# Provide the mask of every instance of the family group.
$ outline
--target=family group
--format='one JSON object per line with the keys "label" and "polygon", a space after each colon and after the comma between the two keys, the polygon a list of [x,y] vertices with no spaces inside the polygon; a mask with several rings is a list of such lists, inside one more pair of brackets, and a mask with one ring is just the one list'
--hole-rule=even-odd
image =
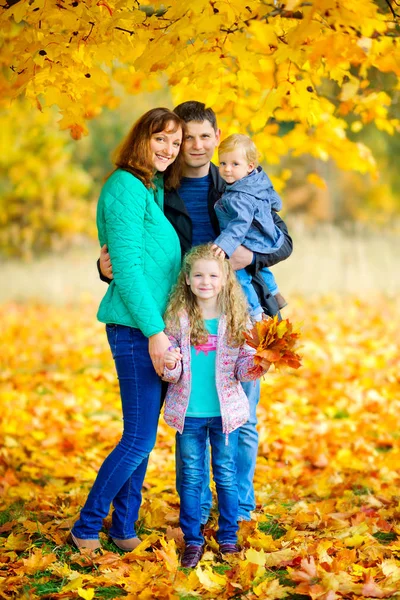
{"label": "family group", "polygon": [[[99,533],[104,519],[113,505],[110,539],[123,551],[133,551],[140,542],[135,530],[141,501],[141,492],[149,457],[155,444],[159,415],[163,405],[165,421],[176,430],[176,486],[180,501],[180,526],[184,535],[185,547],[180,563],[185,567],[196,567],[204,550],[204,528],[211,511],[210,461],[217,492],[219,516],[217,539],[222,556],[238,552],[238,522],[251,519],[256,506],[253,483],[258,445],[256,409],[260,394],[260,383],[252,372],[254,350],[245,344],[244,334],[257,321],[278,313],[286,303],[269,268],[292,253],[292,241],[285,224],[278,213],[282,203],[269,178],[258,163],[258,151],[249,136],[234,133],[222,141],[214,111],[198,101],[183,102],[173,110],[154,108],[139,118],[119,148],[114,169],[102,188],[97,211],[97,225],[101,251],[99,266],[101,278],[109,284],[98,311],[98,319],[104,323],[119,382],[123,416],[123,433],[120,441],[104,461],[69,538],[77,548],[100,549]],[[211,160],[218,147],[219,167]]]}

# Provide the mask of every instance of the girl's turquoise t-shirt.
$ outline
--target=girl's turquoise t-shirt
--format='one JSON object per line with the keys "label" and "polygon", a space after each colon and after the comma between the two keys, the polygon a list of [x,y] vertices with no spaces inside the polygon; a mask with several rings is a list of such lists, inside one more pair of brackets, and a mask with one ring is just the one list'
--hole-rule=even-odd
{"label": "girl's turquoise t-shirt", "polygon": [[191,392],[186,416],[191,417],[214,417],[221,416],[220,406],[216,386],[216,361],[217,339],[218,324],[219,318],[205,320],[205,325],[209,335],[207,343],[196,346],[191,346]]}

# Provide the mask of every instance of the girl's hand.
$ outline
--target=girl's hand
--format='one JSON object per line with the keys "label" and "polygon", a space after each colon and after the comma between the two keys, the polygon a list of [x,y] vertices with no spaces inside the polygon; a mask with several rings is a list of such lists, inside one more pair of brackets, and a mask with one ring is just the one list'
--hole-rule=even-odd
{"label": "girl's hand", "polygon": [[227,257],[226,256],[225,252],[218,246],[215,244],[213,244],[211,248],[213,249],[216,256],[220,256],[223,258]]}
{"label": "girl's hand", "polygon": [[149,343],[148,347],[150,356],[155,370],[158,375],[162,376],[164,369],[164,356],[166,352],[170,346],[170,342],[168,336],[163,332],[161,332],[149,337]]}
{"label": "girl's hand", "polygon": [[182,356],[179,348],[177,348],[173,349],[171,346],[165,353],[164,355],[165,365],[169,370],[173,370],[176,366],[178,362],[182,359]]}

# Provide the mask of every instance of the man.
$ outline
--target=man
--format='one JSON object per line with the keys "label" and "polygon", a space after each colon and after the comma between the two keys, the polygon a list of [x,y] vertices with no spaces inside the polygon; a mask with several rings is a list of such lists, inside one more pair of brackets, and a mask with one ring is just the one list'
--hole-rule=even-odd
{"label": "man", "polygon": [[[225,183],[220,176],[217,167],[211,162],[215,149],[219,144],[221,133],[217,126],[215,113],[201,102],[189,101],[178,105],[173,111],[185,122],[184,140],[181,149],[184,165],[181,186],[176,190],[165,191],[164,204],[164,212],[179,236],[183,255],[192,245],[213,242],[220,232],[217,218],[213,206],[225,190]],[[250,405],[250,419],[240,430],[238,447],[237,470],[239,498],[239,508],[238,521],[251,519],[251,513],[255,508],[255,500],[253,482],[258,446],[258,439],[256,409],[260,393],[260,383],[242,383]],[[282,231],[285,238],[284,243],[276,253],[266,255],[252,252],[240,245],[229,258],[234,270],[249,268],[253,274],[254,286],[260,297],[260,303],[268,314],[277,314],[279,309],[275,300],[257,273],[262,267],[269,267],[289,257],[292,251],[292,241],[285,224],[278,214],[273,213],[275,223]],[[112,278],[112,268],[106,248],[103,248],[100,259],[100,275],[105,282]],[[203,490],[202,501],[202,524],[207,522],[211,506],[211,493],[208,480]],[[177,454],[177,493],[180,489],[180,458]]]}

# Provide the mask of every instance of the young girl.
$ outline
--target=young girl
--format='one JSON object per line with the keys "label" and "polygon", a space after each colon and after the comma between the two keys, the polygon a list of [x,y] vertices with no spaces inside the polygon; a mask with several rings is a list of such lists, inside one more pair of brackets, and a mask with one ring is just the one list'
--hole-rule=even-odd
{"label": "young girl", "polygon": [[204,539],[201,529],[201,492],[204,472],[206,441],[209,435],[212,452],[212,467],[217,490],[220,517],[217,537],[222,555],[238,552],[237,535],[238,493],[235,464],[239,427],[249,419],[249,404],[240,382],[255,379],[248,371],[253,365],[253,350],[245,345],[243,333],[250,325],[245,296],[228,261],[216,256],[210,244],[195,247],[185,256],[183,266],[166,311],[165,320],[171,345],[165,353],[165,366],[163,378],[170,383],[166,398],[164,415],[166,422],[177,430],[176,441],[182,461],[182,477],[180,493],[180,522],[186,545],[182,560],[182,567],[195,567],[203,554]]}

